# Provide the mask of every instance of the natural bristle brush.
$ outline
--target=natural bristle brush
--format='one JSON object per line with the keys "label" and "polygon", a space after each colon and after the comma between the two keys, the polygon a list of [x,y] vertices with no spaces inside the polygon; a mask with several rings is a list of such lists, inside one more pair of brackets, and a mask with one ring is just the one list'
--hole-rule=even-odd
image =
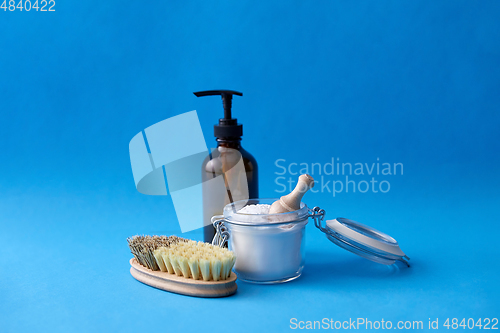
{"label": "natural bristle brush", "polygon": [[134,257],[130,260],[131,266],[130,272],[134,278],[153,287],[176,293],[201,297],[219,297],[235,294],[237,287],[235,282],[236,276],[232,271],[236,258],[233,252],[207,243],[198,242],[174,236],[134,236],[127,239],[129,247]]}

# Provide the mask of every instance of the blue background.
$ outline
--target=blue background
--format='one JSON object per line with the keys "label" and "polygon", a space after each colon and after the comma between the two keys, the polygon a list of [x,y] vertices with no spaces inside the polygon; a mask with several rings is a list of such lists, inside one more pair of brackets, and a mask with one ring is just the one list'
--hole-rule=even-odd
{"label": "blue background", "polygon": [[[0,161],[0,331],[57,331],[214,330],[215,324],[237,332],[289,331],[290,319],[307,320],[366,318],[370,320],[422,320],[427,328],[429,318],[439,318],[440,328],[446,318],[498,318],[500,309],[498,225],[499,215],[500,2],[494,1],[265,1],[139,2],[110,0],[106,1],[57,1],[54,12],[0,12]],[[308,193],[304,202],[327,209],[327,218],[347,216],[393,235],[411,258],[412,268],[388,267],[364,260],[333,245],[309,223],[307,230],[307,264],[302,278],[284,285],[262,286],[239,282],[237,295],[222,299],[200,299],[177,295],[147,287],[130,277],[126,237],[136,234],[180,234],[170,196],[144,196],[135,190],[128,153],[128,142],[138,132],[159,121],[196,108],[208,145],[214,147],[212,127],[223,114],[219,97],[196,98],[191,92],[219,88],[243,91],[244,96],[233,99],[234,114],[244,126],[243,146],[255,156],[260,166],[260,197],[279,197],[275,161],[325,163],[334,158],[353,163],[404,163],[404,174],[379,178],[391,181],[389,193]],[[183,236],[201,240],[198,231]]]}

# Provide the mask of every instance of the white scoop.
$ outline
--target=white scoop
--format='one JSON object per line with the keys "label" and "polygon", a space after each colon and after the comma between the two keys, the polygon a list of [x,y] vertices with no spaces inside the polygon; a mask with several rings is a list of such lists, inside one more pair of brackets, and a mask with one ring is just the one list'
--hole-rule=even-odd
{"label": "white scoop", "polygon": [[294,190],[290,194],[283,196],[272,204],[268,214],[273,214],[291,212],[299,209],[302,198],[307,191],[314,186],[314,180],[309,174],[304,174],[299,177],[298,182]]}

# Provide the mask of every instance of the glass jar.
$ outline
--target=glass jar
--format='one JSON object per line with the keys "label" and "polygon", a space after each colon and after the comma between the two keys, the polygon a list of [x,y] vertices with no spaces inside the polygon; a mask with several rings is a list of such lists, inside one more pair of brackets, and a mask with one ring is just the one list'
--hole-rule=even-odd
{"label": "glass jar", "polygon": [[212,218],[212,222],[218,231],[214,243],[221,245],[229,238],[229,248],[236,253],[236,261],[234,269],[239,279],[249,282],[260,283],[280,283],[296,279],[301,275],[305,261],[305,228],[309,216],[308,207],[302,202],[299,210],[291,212],[276,214],[249,214],[237,212],[246,205],[271,204],[278,199],[251,199],[238,201],[225,206],[223,214]]}
{"label": "glass jar", "polygon": [[391,237],[375,229],[352,220],[339,217],[333,220],[323,222],[326,212],[317,206],[310,210],[304,203],[300,203],[300,209],[291,212],[275,214],[251,214],[238,212],[247,205],[266,204],[270,205],[278,199],[251,199],[238,201],[226,205],[222,215],[213,216],[211,220],[217,232],[211,244],[222,246],[229,240],[229,248],[237,254],[234,270],[240,280],[248,282],[268,284],[286,282],[296,279],[301,275],[305,262],[305,228],[309,217],[313,219],[315,226],[335,244],[362,257],[381,264],[391,265],[399,261],[409,267],[408,258],[400,248],[398,242]]}

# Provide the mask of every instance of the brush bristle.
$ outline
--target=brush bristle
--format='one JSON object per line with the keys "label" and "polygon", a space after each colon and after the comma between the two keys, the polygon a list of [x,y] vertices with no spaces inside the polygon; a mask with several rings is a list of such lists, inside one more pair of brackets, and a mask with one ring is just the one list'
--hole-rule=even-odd
{"label": "brush bristle", "polygon": [[196,280],[201,279],[207,281],[211,280],[216,281],[228,279],[236,259],[234,252],[206,243],[187,240],[183,242],[178,242],[165,246],[160,247],[153,251],[153,256],[156,260],[160,270],[188,278],[192,278]]}
{"label": "brush bristle", "polygon": [[180,242],[186,242],[186,239],[175,236],[141,236],[137,235],[127,239],[128,244],[132,254],[140,264],[152,270],[168,271],[168,267],[165,267],[165,264],[155,257],[154,252],[158,247],[167,247]]}
{"label": "brush bristle", "polygon": [[234,253],[225,248],[221,248],[207,243],[193,241],[175,236],[140,236],[136,235],[127,239],[131,252],[140,264],[152,270],[166,272],[187,278],[192,278],[196,280],[215,281],[224,280],[228,279],[236,260]]}

